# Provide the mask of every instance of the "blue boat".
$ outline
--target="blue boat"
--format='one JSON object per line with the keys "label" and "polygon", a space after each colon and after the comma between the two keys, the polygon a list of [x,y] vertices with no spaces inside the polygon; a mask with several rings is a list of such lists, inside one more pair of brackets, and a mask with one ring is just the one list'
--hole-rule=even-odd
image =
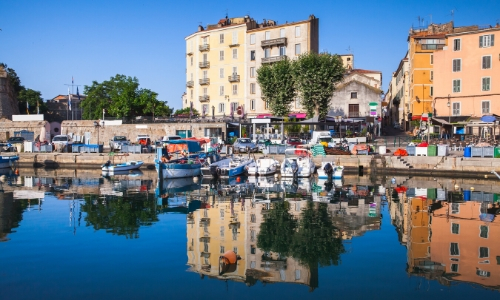
{"label": "blue boat", "polygon": [[12,156],[0,156],[0,168],[8,168],[13,166],[15,162],[19,160],[19,156],[18,155],[14,155]]}
{"label": "blue boat", "polygon": [[211,164],[207,167],[203,168],[203,176],[211,176],[215,178],[220,177],[231,177],[241,175],[246,172],[246,167],[254,162],[254,160],[248,157],[235,156],[235,157],[226,158]]}
{"label": "blue boat", "polygon": [[[156,152],[155,166],[161,178],[165,179],[189,177],[195,177],[201,175],[201,167],[204,160],[199,157],[202,150],[199,143],[197,141],[187,140],[173,140],[169,142],[169,147],[175,145],[169,149],[174,149],[176,150],[168,153],[166,148],[158,148]],[[167,161],[163,158],[171,155],[171,159]],[[185,151],[185,155],[181,152]]]}

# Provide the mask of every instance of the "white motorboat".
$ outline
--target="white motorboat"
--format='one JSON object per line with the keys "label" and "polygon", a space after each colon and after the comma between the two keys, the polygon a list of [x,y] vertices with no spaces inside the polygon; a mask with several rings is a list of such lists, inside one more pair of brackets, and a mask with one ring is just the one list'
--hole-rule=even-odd
{"label": "white motorboat", "polygon": [[214,178],[219,177],[231,177],[241,175],[246,171],[247,166],[255,161],[249,157],[237,156],[232,157],[220,160],[211,164],[207,167],[202,168],[202,174],[205,176],[213,176]]}
{"label": "white motorboat", "polygon": [[130,161],[122,163],[114,164],[112,164],[109,160],[104,164],[102,166],[102,171],[105,172],[110,172],[110,173],[127,171],[140,169],[139,168],[143,165],[143,161]]}
{"label": "white motorboat", "polygon": [[315,169],[315,165],[313,161],[312,154],[309,150],[305,149],[294,148],[290,149],[285,149],[285,156],[284,160],[281,165],[281,177],[299,177],[308,178],[314,173]]}
{"label": "white motorboat", "polygon": [[343,174],[344,168],[345,167],[336,165],[333,161],[325,161],[321,162],[321,167],[317,169],[318,178],[321,179],[328,179],[330,175],[332,179],[343,179]]}
{"label": "white motorboat", "polygon": [[277,170],[279,166],[279,162],[276,160],[272,158],[266,157],[261,157],[254,162],[248,165],[247,167],[247,171],[248,175],[254,176],[261,175],[259,176],[264,176],[274,174]]}

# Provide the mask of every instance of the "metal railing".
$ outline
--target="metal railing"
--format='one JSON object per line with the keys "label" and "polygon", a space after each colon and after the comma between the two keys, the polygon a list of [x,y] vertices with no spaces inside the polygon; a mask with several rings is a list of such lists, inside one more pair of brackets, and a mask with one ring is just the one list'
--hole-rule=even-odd
{"label": "metal railing", "polygon": [[262,58],[262,63],[271,63],[280,61],[286,59],[287,57],[286,55],[283,55],[279,56],[275,56],[264,58]]}
{"label": "metal railing", "polygon": [[210,83],[210,79],[208,78],[202,78],[204,79],[199,79],[199,84],[202,85],[209,85]]}
{"label": "metal railing", "polygon": [[240,75],[239,75],[233,74],[235,75],[228,76],[229,83],[230,82],[239,82],[240,80]]}
{"label": "metal railing", "polygon": [[199,101],[202,102],[208,102],[210,100],[210,96],[208,95],[201,95],[203,96],[199,96]]}
{"label": "metal railing", "polygon": [[199,65],[200,68],[209,68],[210,66],[210,62],[208,61],[202,61],[204,62],[200,62]]}
{"label": "metal railing", "polygon": [[187,87],[194,87],[194,81],[188,81],[186,84]]}
{"label": "metal railing", "polygon": [[210,48],[209,44],[204,44],[206,45],[200,45],[199,48],[200,51],[209,51],[210,49]]}
{"label": "metal railing", "polygon": [[286,45],[287,41],[287,38],[277,38],[275,39],[270,39],[261,41],[261,47],[266,47],[276,45]]}

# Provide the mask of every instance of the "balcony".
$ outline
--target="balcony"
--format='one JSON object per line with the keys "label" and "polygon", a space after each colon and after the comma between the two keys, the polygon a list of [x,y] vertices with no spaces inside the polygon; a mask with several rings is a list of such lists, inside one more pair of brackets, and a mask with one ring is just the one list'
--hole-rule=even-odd
{"label": "balcony", "polygon": [[349,112],[349,118],[353,118],[353,117],[355,118],[360,117],[360,113],[358,112]]}
{"label": "balcony", "polygon": [[199,101],[202,102],[208,102],[210,100],[210,96],[208,95],[201,95],[203,96],[199,96]]}
{"label": "balcony", "polygon": [[208,68],[210,67],[210,63],[207,61],[202,61],[204,62],[200,62],[199,65],[200,68]]}
{"label": "balcony", "polygon": [[277,39],[273,39],[265,40],[261,41],[261,47],[269,47],[281,45],[286,45],[287,43],[287,38],[275,38]]}
{"label": "balcony", "polygon": [[188,81],[186,84],[187,87],[194,87],[194,81],[190,80],[192,81]]}
{"label": "balcony", "polygon": [[200,45],[199,47],[199,51],[209,51],[210,49],[210,48],[209,44],[203,44],[205,45]]}
{"label": "balcony", "polygon": [[285,55],[281,55],[283,56],[275,56],[264,58],[262,58],[262,63],[271,63],[280,61],[285,59],[288,57]]}
{"label": "balcony", "polygon": [[199,79],[199,84],[202,85],[209,85],[210,83],[210,79],[208,78],[202,78],[204,79]]}
{"label": "balcony", "polygon": [[228,76],[229,83],[230,82],[240,82],[240,75],[234,74],[230,76]]}
{"label": "balcony", "polygon": [[240,44],[236,43],[232,44],[230,44],[229,47],[231,48],[235,47],[239,47]]}
{"label": "balcony", "polygon": [[189,56],[193,55],[193,52],[191,51],[187,53],[187,56]]}

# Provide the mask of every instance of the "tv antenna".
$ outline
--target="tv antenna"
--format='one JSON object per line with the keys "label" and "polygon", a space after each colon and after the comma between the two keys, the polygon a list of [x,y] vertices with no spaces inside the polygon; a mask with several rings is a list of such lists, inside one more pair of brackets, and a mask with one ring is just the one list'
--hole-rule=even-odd
{"label": "tv antenna", "polygon": [[451,11],[451,13],[450,13],[452,21],[454,21],[454,16],[456,11],[457,11],[454,7]]}

